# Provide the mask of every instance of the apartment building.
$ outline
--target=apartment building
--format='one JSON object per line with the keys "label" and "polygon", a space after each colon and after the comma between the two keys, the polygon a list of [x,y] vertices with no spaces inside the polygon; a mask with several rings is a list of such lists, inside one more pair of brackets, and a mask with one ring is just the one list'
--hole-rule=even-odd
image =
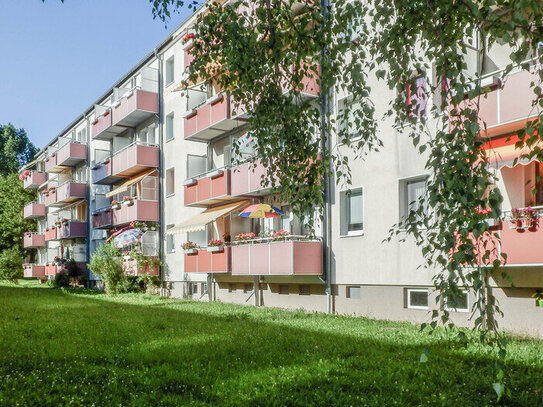
{"label": "apartment building", "polygon": [[[352,186],[337,184],[332,192],[331,239],[327,244],[331,254],[330,262],[324,262],[323,228],[318,224],[315,237],[308,238],[303,221],[260,180],[265,170],[260,164],[246,119],[250,112],[237,112],[229,95],[212,83],[199,83],[182,93],[181,83],[192,56],[188,53],[193,43],[186,36],[196,20],[193,15],[59,134],[26,169],[31,170],[23,184],[38,191],[38,201],[25,206],[25,217],[38,220],[38,233],[24,235],[25,247],[31,249],[24,277],[51,278],[63,268],[54,258],[73,258],[83,267],[99,244],[145,222],[146,226],[137,246],[143,254],[161,259],[162,267],[139,268],[134,259],[126,259],[123,267],[128,275],[151,274],[160,280],[162,294],[204,300],[360,315],[376,318],[421,322],[429,320],[432,309],[448,306],[456,323],[469,325],[474,298],[468,289],[460,302],[448,305],[446,299],[436,303],[432,280],[434,270],[419,268],[423,261],[420,250],[409,238],[404,242],[399,237],[383,244],[390,230],[410,209],[413,201],[425,194],[426,179],[431,176],[424,168],[425,158],[413,147],[411,139],[389,121],[378,124],[384,148],[362,161],[346,148],[352,167]],[[488,145],[504,198],[505,218],[494,225],[502,240],[497,252],[508,252],[507,271],[513,276],[515,288],[497,278],[492,280],[492,289],[506,315],[498,321],[503,328],[529,334],[543,334],[540,309],[535,306],[532,294],[543,285],[542,233],[537,223],[526,225],[512,217],[511,208],[543,208],[543,193],[531,194],[531,189],[543,190],[536,176],[543,172],[539,161],[512,163],[519,154],[509,136],[524,124],[528,115],[536,115],[531,106],[531,74],[518,69],[499,81],[509,51],[498,45],[488,51],[482,67],[478,45],[468,57],[468,67],[491,89],[480,108],[492,140]],[[254,219],[237,216],[248,204],[271,203],[283,212],[279,218]],[[395,95],[375,78],[373,84],[377,116],[385,112]],[[245,244],[228,244],[238,235],[267,231],[269,236],[282,229],[290,235],[284,240],[268,237],[251,239]],[[304,96],[317,102],[319,89],[315,79],[308,77]],[[347,94],[335,93],[331,102],[335,111],[354,101]],[[421,102],[419,114],[426,114],[433,97]],[[89,286],[100,286],[99,278],[88,272]],[[425,81],[418,81],[416,85],[425,88]]]}

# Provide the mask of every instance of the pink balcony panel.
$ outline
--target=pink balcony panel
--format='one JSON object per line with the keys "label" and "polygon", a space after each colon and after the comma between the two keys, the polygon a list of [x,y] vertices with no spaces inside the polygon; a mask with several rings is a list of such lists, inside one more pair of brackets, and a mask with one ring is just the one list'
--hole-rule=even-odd
{"label": "pink balcony panel", "polygon": [[108,211],[102,211],[96,212],[92,214],[92,227],[95,228],[101,228],[108,227],[112,225],[112,218],[113,210],[111,209],[106,210]]}
{"label": "pink balcony panel", "polygon": [[209,206],[226,201],[230,199],[230,169],[224,169],[213,173],[213,175],[205,176],[196,180],[193,184],[187,185],[184,188],[184,199],[185,205],[198,206]]}
{"label": "pink balcony panel", "polygon": [[226,95],[219,95],[202,106],[198,108],[191,114],[185,117],[184,128],[184,135],[185,139],[204,141],[209,141],[216,137],[221,135],[228,131],[233,129],[239,125],[238,121],[231,118],[230,98]]}
{"label": "pink balcony panel", "polygon": [[73,143],[69,143],[58,150],[57,155],[57,166],[72,167],[87,159],[87,147],[85,144]]}
{"label": "pink balcony panel", "polygon": [[247,194],[254,194],[267,191],[269,188],[261,185],[263,176],[265,176],[265,167],[258,161],[254,163],[245,163],[231,170],[231,196],[237,196]]}
{"label": "pink balcony panel", "polygon": [[283,241],[281,242],[258,243],[249,245],[232,246],[232,275],[322,275],[322,243],[317,241]]}
{"label": "pink balcony panel", "polygon": [[47,207],[52,206],[57,204],[57,191],[55,188],[55,191],[47,193],[45,196],[44,200],[46,208]]}
{"label": "pink balcony panel", "polygon": [[43,217],[45,217],[46,213],[46,211],[45,204],[33,202],[32,202],[24,206],[24,218],[27,219],[35,219]]}
{"label": "pink balcony panel", "polygon": [[224,247],[222,251],[214,252],[209,252],[205,249],[198,250],[196,254],[185,254],[185,272],[190,272],[207,273],[211,272],[216,273],[228,273],[231,269],[231,247]]}
{"label": "pink balcony panel", "polygon": [[45,196],[45,206],[61,206],[65,204],[77,201],[86,198],[87,184],[84,183],[68,182],[56,188],[54,192],[50,192],[49,194]]}
{"label": "pink balcony panel", "polygon": [[112,176],[117,177],[129,177],[149,169],[158,168],[159,160],[159,156],[158,147],[134,144],[116,154],[112,159]]}
{"label": "pink balcony panel", "polygon": [[138,266],[137,260],[125,260],[123,263],[123,271],[125,275],[130,276],[137,276],[146,275],[155,276],[159,276],[159,267],[157,266],[148,265]]}
{"label": "pink balcony panel", "polygon": [[44,247],[45,245],[45,236],[42,234],[38,234],[33,233],[29,234],[25,234],[23,244],[25,248],[31,248]]}
{"label": "pink balcony panel", "polygon": [[501,243],[501,251],[507,254],[507,264],[516,266],[525,265],[543,265],[543,250],[540,249],[543,247],[543,222],[540,218],[539,221],[534,228],[526,229],[511,229],[508,224],[510,222],[505,222],[500,233]]}
{"label": "pink balcony panel", "polygon": [[57,239],[66,239],[81,238],[85,238],[87,233],[87,222],[77,221],[71,221],[62,224],[58,229],[57,234]]}
{"label": "pink balcony panel", "polygon": [[133,221],[158,222],[159,218],[159,207],[158,202],[152,201],[134,200],[132,205],[128,205],[122,204],[119,209],[112,209],[112,224],[116,226],[129,223]]}
{"label": "pink balcony panel", "polygon": [[47,180],[47,173],[43,172],[32,172],[24,179],[23,183],[24,189],[30,189],[34,190],[36,189]]}
{"label": "pink balcony panel", "polygon": [[109,132],[112,127],[112,116],[111,111],[108,110],[103,114],[96,119],[92,124],[91,134],[93,139],[107,139],[118,133],[114,132]]}
{"label": "pink balcony panel", "polygon": [[45,172],[57,172],[56,166],[57,167],[56,162],[57,164],[57,157],[55,152],[54,155],[51,155],[45,158],[45,164],[44,162]]}
{"label": "pink balcony panel", "polygon": [[23,266],[24,270],[24,278],[34,278],[45,277],[45,267],[47,266],[41,265],[29,264],[31,265],[25,265]]}
{"label": "pink balcony panel", "polygon": [[137,125],[158,113],[158,95],[157,93],[140,90],[134,90],[126,96],[121,98],[118,105],[114,106],[112,110],[112,126],[131,127],[136,127]]}
{"label": "pink balcony panel", "polygon": [[45,239],[46,241],[55,240],[57,239],[57,229],[56,227],[52,227],[45,230]]}
{"label": "pink balcony panel", "polygon": [[193,60],[196,57],[189,52],[193,47],[191,46],[187,46],[184,51],[184,68],[185,70],[189,67]]}

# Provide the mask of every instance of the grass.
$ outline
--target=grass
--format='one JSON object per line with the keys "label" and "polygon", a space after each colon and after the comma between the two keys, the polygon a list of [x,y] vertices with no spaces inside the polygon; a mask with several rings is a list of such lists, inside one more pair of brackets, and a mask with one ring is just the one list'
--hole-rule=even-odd
{"label": "grass", "polygon": [[[497,404],[492,388],[495,353],[484,347],[473,345],[465,347],[453,340],[419,333],[419,328],[410,324],[317,314],[168,299],[144,295],[123,295],[112,297],[94,291],[80,290],[65,291],[49,289],[27,283],[22,286],[0,285],[0,405],[48,406],[65,405],[120,405],[301,406],[315,405],[328,406],[480,406]],[[543,404],[543,342],[512,337],[507,362],[506,383],[512,394],[498,403],[510,406],[539,406]],[[427,345],[432,349],[427,363],[419,363],[420,356]]]}

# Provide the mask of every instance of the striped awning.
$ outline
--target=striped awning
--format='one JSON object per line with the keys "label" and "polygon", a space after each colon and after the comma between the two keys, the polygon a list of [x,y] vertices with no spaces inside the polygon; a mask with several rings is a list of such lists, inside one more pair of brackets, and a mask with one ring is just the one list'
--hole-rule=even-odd
{"label": "striped awning", "polygon": [[185,221],[174,226],[166,231],[166,235],[172,235],[190,232],[205,230],[206,226],[216,220],[229,214],[234,211],[247,205],[250,201],[244,200],[207,209],[201,213]]}
{"label": "striped awning", "polygon": [[131,186],[137,183],[142,180],[156,171],[158,171],[155,169],[151,169],[140,175],[133,178],[131,178],[126,181],[118,187],[111,191],[105,194],[106,198],[110,198],[120,193],[124,192]]}
{"label": "striped awning", "polygon": [[533,162],[538,160],[535,156],[530,159],[524,158],[519,158],[523,155],[529,153],[530,149],[526,148],[521,149],[515,148],[515,145],[508,145],[506,146],[502,146],[488,150],[487,151],[488,162],[490,167],[498,170],[504,167],[511,168],[516,165],[527,165]]}

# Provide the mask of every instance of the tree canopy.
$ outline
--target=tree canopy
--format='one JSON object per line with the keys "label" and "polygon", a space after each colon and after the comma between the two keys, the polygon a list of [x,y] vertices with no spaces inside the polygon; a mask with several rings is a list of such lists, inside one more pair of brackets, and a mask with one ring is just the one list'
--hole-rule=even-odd
{"label": "tree canopy", "polygon": [[15,173],[24,165],[33,159],[38,150],[28,138],[24,129],[17,129],[11,124],[6,125],[0,125],[0,175],[6,175]]}

